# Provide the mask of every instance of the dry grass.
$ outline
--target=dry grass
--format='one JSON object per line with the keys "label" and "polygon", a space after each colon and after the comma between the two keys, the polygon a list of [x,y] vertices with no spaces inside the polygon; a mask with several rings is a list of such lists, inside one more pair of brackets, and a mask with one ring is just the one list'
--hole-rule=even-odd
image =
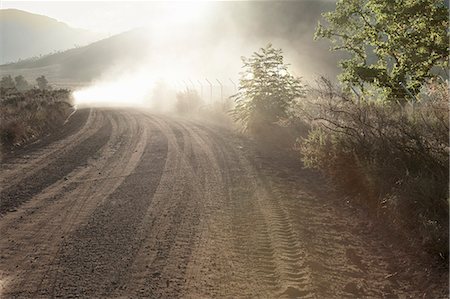
{"label": "dry grass", "polygon": [[449,191],[448,187],[449,161],[449,137],[448,84],[431,83],[420,97],[421,102],[416,104],[413,111],[411,106],[400,107],[395,103],[391,105],[374,101],[358,101],[353,97],[335,91],[329,83],[323,81],[323,85],[317,91],[314,99],[302,107],[303,116],[311,121],[312,129],[307,137],[299,139],[298,147],[306,166],[318,169],[327,174],[344,192],[352,195],[384,219],[390,219],[391,225],[408,234],[412,242],[420,242],[428,250],[448,259],[448,225]]}
{"label": "dry grass", "polygon": [[47,134],[61,125],[72,111],[70,91],[64,89],[58,90],[44,90],[34,89],[24,92],[19,92],[15,89],[0,89],[0,112],[1,117],[0,130],[0,142],[2,151],[8,150],[14,147],[19,146],[36,139],[43,135]]}

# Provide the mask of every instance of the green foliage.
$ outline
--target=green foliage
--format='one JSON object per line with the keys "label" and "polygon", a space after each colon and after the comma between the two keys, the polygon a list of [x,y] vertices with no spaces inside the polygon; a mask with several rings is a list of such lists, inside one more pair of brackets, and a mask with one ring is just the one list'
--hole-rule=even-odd
{"label": "green foliage", "polygon": [[326,24],[319,24],[316,33],[316,38],[326,38],[331,40],[333,44],[332,50],[345,50],[351,57],[340,62],[344,72],[340,76],[341,81],[351,86],[355,85],[361,88],[374,87],[389,100],[405,100],[408,95],[404,88],[405,87],[414,95],[418,94],[425,81],[433,76],[433,68],[440,67],[446,69],[448,65],[449,50],[448,29],[448,9],[442,0],[341,0],[337,2],[335,11],[323,14]]}
{"label": "green foliage", "polygon": [[299,78],[297,78],[290,74],[288,70],[288,65],[283,62],[282,50],[273,48],[272,44],[268,44],[265,48],[261,48],[259,52],[255,52],[250,58],[242,58],[244,70],[240,73],[239,92],[232,96],[236,104],[234,108],[231,112],[234,119],[242,124],[245,130],[251,130],[260,125],[272,124],[288,116],[288,112],[296,99],[304,96],[304,89]]}

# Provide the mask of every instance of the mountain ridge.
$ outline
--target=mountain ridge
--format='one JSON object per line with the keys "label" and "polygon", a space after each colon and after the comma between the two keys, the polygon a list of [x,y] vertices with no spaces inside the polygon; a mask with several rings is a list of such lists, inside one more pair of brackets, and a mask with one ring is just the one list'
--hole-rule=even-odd
{"label": "mountain ridge", "polygon": [[0,9],[0,39],[2,45],[0,49],[0,64],[12,63],[23,60],[73,48],[79,45],[85,45],[100,39],[101,35],[84,29],[74,28],[54,18],[17,9]]}

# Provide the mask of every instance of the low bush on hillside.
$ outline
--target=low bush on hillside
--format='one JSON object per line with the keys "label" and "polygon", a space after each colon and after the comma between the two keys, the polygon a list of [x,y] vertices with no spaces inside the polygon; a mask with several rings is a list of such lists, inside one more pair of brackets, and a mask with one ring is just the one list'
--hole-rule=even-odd
{"label": "low bush on hillside", "polygon": [[387,216],[397,228],[406,230],[413,241],[420,240],[427,249],[448,258],[449,160],[449,116],[448,103],[449,95],[447,83],[433,83],[426,86],[426,92],[418,96],[420,102],[416,103],[414,108],[410,105],[400,106],[394,101],[390,104],[368,99],[358,101],[356,97],[336,91],[328,81],[322,81],[322,86],[316,93],[316,97],[302,107],[302,114],[311,122],[312,128],[307,138],[299,138],[298,146],[305,166],[318,169],[325,173],[346,193],[353,195],[380,215]]}
{"label": "low bush on hillside", "polygon": [[36,89],[32,89],[21,92],[14,88],[0,88],[0,113],[1,117],[0,128],[0,143],[3,151],[33,140],[41,136],[62,125],[66,118],[73,110],[71,103],[71,95],[69,90],[62,89],[56,90]]}
{"label": "low bush on hillside", "polygon": [[175,110],[178,114],[183,115],[189,115],[194,114],[198,112],[200,107],[203,103],[203,102],[200,96],[196,90],[187,89],[184,91],[178,92],[176,95]]}
{"label": "low bush on hillside", "polygon": [[217,124],[226,127],[232,127],[233,123],[232,119],[229,114],[229,112],[233,106],[233,101],[229,98],[227,98],[222,101],[218,100],[208,104],[203,105],[199,108],[198,115],[199,119],[205,120],[206,122]]}
{"label": "low bush on hillside", "polygon": [[232,108],[233,102],[229,97],[222,100],[216,100],[206,103],[195,89],[187,89],[176,94],[176,100],[174,105],[174,109],[177,114],[181,116],[188,117],[192,119],[196,119],[222,126],[229,127],[233,125],[232,120],[228,113]]}

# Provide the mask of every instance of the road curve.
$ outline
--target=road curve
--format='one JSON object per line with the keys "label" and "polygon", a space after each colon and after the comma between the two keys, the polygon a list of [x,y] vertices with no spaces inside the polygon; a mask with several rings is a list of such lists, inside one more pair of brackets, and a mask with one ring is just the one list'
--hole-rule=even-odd
{"label": "road curve", "polygon": [[424,280],[422,275],[406,270],[417,267],[405,251],[391,246],[367,221],[354,211],[336,203],[338,199],[324,191],[323,182],[310,173],[291,166],[292,162],[281,157],[270,158],[259,155],[251,143],[225,130],[190,121],[128,110],[88,109],[77,111],[65,126],[77,126],[58,139],[2,161],[0,179],[0,298],[45,298],[49,297],[132,298],[216,298],[259,297],[268,298],[417,297],[445,297],[449,295],[440,286],[441,281]]}

